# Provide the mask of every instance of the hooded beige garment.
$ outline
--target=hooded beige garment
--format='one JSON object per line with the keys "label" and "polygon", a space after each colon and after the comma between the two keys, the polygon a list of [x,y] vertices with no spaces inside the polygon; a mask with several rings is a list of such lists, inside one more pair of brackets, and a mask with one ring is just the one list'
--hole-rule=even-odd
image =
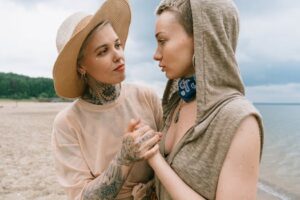
{"label": "hooded beige garment", "polygon": [[[215,199],[219,176],[221,170],[232,140],[242,120],[251,115],[256,117],[260,127],[261,143],[261,152],[263,141],[263,128],[260,114],[255,108],[244,96],[244,88],[235,56],[239,29],[239,19],[237,10],[235,4],[230,0],[163,0],[160,5],[167,4],[179,5],[190,2],[192,11],[194,39],[194,46],[195,62],[197,114],[196,123],[173,148],[171,152],[167,155],[166,160],[182,180],[203,197],[207,199]],[[177,93],[178,89],[177,84],[178,80],[169,80],[165,90],[163,100],[164,122],[163,132],[166,133],[170,125],[173,112],[177,105],[180,98]],[[160,200],[171,200],[170,196],[158,179],[156,179],[157,193]],[[163,155],[165,155],[165,137],[161,140],[160,149]]]}
{"label": "hooded beige garment", "polygon": [[[79,99],[74,102],[67,108],[60,112],[55,119],[53,129],[52,142],[57,174],[59,182],[65,190],[69,199],[77,200],[81,199],[83,189],[96,177],[106,170],[110,162],[121,148],[123,135],[131,118],[140,118],[144,124],[148,124],[153,130],[158,130],[162,121],[162,113],[160,100],[154,92],[148,88],[126,84],[122,84],[121,93],[115,102],[104,105],[95,105]],[[135,163],[128,177],[116,199],[131,200],[135,196],[133,188],[138,184],[148,182],[153,176],[152,170],[145,161]]]}

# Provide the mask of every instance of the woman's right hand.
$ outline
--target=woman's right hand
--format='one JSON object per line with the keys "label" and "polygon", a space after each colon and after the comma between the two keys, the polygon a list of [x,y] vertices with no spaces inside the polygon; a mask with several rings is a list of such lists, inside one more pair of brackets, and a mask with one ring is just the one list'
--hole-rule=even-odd
{"label": "woman's right hand", "polygon": [[133,163],[134,162],[142,160],[148,158],[152,148],[158,148],[154,146],[159,142],[159,141],[161,137],[161,133],[156,132],[153,130],[147,125],[142,125],[140,121],[141,120],[131,120],[128,126],[128,129],[126,134],[124,135],[121,149],[118,155],[118,160],[120,164],[125,165],[129,165]]}

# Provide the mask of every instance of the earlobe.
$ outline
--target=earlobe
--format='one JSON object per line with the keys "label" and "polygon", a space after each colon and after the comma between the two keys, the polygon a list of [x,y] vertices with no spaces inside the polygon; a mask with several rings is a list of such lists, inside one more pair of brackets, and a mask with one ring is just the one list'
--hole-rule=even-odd
{"label": "earlobe", "polygon": [[81,75],[85,75],[86,73],[85,67],[83,66],[78,66],[77,71],[78,69],[78,71]]}
{"label": "earlobe", "polygon": [[85,83],[87,79],[86,74],[86,70],[84,68],[86,67],[82,66],[78,66],[77,71],[79,72],[81,80],[85,81]]}

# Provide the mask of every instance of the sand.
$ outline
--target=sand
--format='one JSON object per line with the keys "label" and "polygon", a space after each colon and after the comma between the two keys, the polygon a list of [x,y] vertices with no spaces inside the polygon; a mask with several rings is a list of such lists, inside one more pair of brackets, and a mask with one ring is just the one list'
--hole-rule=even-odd
{"label": "sand", "polygon": [[[21,200],[25,199],[32,200],[58,200],[67,199],[62,189],[56,181],[53,158],[51,152],[51,133],[52,125],[55,115],[70,103],[46,103],[26,102],[4,101],[0,101],[0,200]],[[258,200],[266,200],[277,199],[259,190],[258,195]]]}
{"label": "sand", "polygon": [[0,199],[7,200],[31,199],[46,200],[54,200],[66,199],[64,192],[57,183],[53,163],[53,158],[51,152],[51,132],[53,120],[57,112],[67,105],[64,103],[41,103],[21,102],[17,103],[13,102],[0,101],[0,178],[1,182],[0,186]]}

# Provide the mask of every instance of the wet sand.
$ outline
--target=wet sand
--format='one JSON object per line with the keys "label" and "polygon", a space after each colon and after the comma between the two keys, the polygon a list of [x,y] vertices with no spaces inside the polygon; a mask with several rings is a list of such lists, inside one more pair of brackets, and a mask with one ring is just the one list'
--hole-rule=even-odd
{"label": "wet sand", "polygon": [[[25,199],[32,200],[60,200],[67,199],[62,189],[56,181],[53,159],[51,152],[51,135],[52,125],[55,115],[70,103],[46,103],[26,102],[0,101],[0,184],[0,199],[7,200],[21,200]],[[259,190],[257,199],[262,200],[278,199]]]}

